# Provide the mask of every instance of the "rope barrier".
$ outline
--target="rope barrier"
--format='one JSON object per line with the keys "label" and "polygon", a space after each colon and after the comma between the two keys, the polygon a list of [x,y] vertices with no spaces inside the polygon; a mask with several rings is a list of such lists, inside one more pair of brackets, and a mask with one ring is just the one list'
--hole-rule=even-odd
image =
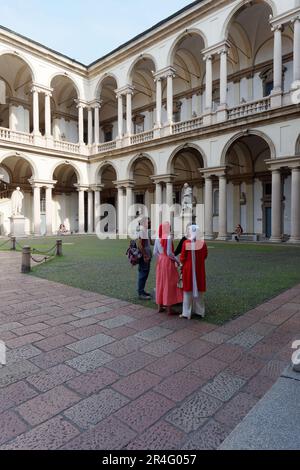
{"label": "rope barrier", "polygon": [[44,251],[33,248],[32,247],[32,252],[36,253],[37,254],[47,254],[51,252],[52,251],[56,250],[56,245],[55,245],[48,250]]}
{"label": "rope barrier", "polygon": [[35,258],[31,255],[31,260],[36,263],[39,264],[43,262],[45,262],[54,257],[54,255],[50,256],[45,256],[39,260]]}

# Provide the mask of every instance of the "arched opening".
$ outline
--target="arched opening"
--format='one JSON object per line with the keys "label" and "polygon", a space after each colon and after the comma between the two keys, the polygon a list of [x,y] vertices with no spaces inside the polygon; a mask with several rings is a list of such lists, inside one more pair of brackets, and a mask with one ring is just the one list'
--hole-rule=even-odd
{"label": "arched opening", "polygon": [[170,167],[170,173],[174,175],[173,186],[173,202],[177,204],[182,204],[183,188],[184,184],[188,183],[193,190],[193,194],[194,204],[201,204],[203,201],[203,179],[198,169],[204,168],[204,158],[199,150],[191,146],[187,145],[175,152],[173,156],[171,156]]}
{"label": "arched opening", "polygon": [[[133,191],[133,204],[139,205],[147,207],[148,214],[151,214],[151,205],[155,203],[155,188],[153,182],[151,178],[155,173],[154,165],[148,157],[144,156],[139,156],[133,163],[130,170],[130,179],[134,181],[135,183]],[[142,215],[142,207],[140,210],[137,206],[137,212]]]}
{"label": "arched opening", "polygon": [[0,235],[9,235],[11,232],[11,223],[10,218],[12,215],[12,208],[11,197],[14,190],[19,187],[24,197],[22,207],[22,214],[25,218],[25,234],[29,234],[32,230],[32,221],[33,205],[32,188],[29,180],[33,177],[34,173],[33,167],[31,165],[26,159],[18,156],[9,156],[0,162]]}
{"label": "arched opening", "polygon": [[[205,69],[203,60],[202,51],[205,47],[204,41],[201,35],[194,32],[187,31],[177,42],[174,46],[171,55],[171,64],[176,71],[175,77],[173,81],[173,122],[183,121],[191,119],[201,115],[202,109],[202,96],[203,92],[202,87],[203,80],[205,73]],[[163,94],[165,100],[167,96],[167,87],[165,83]]]}
{"label": "arched opening", "polygon": [[31,91],[33,80],[33,75],[31,70],[27,63],[17,55],[9,54],[4,54],[0,56],[0,127],[7,128],[16,131],[30,133],[33,128],[32,105],[32,98]]}
{"label": "arched opening", "polygon": [[155,71],[155,65],[153,60],[147,57],[143,57],[135,63],[130,75],[130,83],[133,87],[132,108],[133,134],[137,134],[152,129],[155,121],[155,115],[154,113],[156,105],[155,100],[155,85],[153,75]]}
{"label": "arched opening", "polygon": [[[227,201],[228,203],[227,222],[228,231],[232,232],[239,223],[243,228],[244,232],[248,234],[257,234],[261,237],[270,238],[272,234],[271,232],[272,222],[272,176],[265,162],[271,158],[271,150],[267,141],[260,136],[251,134],[240,137],[231,144],[226,153],[225,162],[227,169]],[[282,189],[282,204],[285,198],[285,189]],[[287,173],[282,172],[282,182],[285,177],[289,177]],[[284,203],[281,210],[284,211]],[[284,227],[282,227],[282,233],[284,233]],[[284,220],[283,213],[281,219]]]}
{"label": "arched opening", "polygon": [[[273,80],[273,66],[274,32],[272,32],[269,18],[272,14],[272,10],[269,4],[264,1],[256,0],[243,5],[238,9],[230,20],[227,28],[226,35],[230,45],[229,54],[229,61],[231,65],[231,70],[229,70],[229,75],[233,74],[228,81],[228,100],[229,106],[236,106],[245,102],[257,100],[270,95],[274,85]],[[282,74],[284,91],[289,91],[292,81],[293,59],[292,55],[293,45],[293,26],[287,24],[282,33],[282,43],[283,65]],[[246,71],[244,76],[235,78],[235,74],[238,74],[242,70]]]}
{"label": "arched opening", "polygon": [[118,134],[118,109],[116,95],[115,91],[117,88],[117,83],[115,78],[111,76],[106,76],[101,83],[99,97],[101,105],[100,112],[100,142],[109,142],[115,140]]}
{"label": "arched opening", "polygon": [[[52,130],[54,139],[68,142],[77,143],[79,139],[78,136],[78,112],[76,102],[78,98],[77,90],[72,80],[68,77],[62,75],[58,75],[53,78],[51,82],[51,89],[53,87],[51,108],[52,112]],[[87,138],[87,136],[85,132],[85,142]]]}
{"label": "arched opening", "polygon": [[110,204],[116,208],[117,204],[117,191],[116,187],[114,183],[117,179],[117,175],[115,169],[112,165],[108,164],[101,168],[99,175],[99,181],[102,186],[101,195],[101,204]]}
{"label": "arched opening", "polygon": [[[56,183],[53,190],[52,204],[53,208],[53,230],[55,234],[57,232],[61,224],[65,225],[66,230],[70,232],[77,232],[79,229],[78,204],[78,192],[76,189],[75,185],[79,183],[77,172],[72,165],[63,163],[54,170],[53,179]],[[85,213],[86,209],[86,202],[85,204]]]}

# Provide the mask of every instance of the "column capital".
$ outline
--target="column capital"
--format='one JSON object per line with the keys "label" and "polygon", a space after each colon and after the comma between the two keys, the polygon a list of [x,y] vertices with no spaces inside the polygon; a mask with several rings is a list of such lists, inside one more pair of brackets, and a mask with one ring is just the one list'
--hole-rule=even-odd
{"label": "column capital", "polygon": [[156,175],[150,176],[150,178],[153,182],[154,184],[163,183],[171,183],[175,180],[176,176],[175,174],[163,174],[161,175]]}
{"label": "column capital", "polygon": [[168,66],[154,73],[153,74],[155,81],[164,79],[168,77],[168,76],[172,76],[174,78],[176,75],[176,70],[175,68],[171,66]]}
{"label": "column capital", "polygon": [[136,185],[135,181],[133,180],[127,179],[129,180],[121,180],[113,181],[113,183],[116,187],[117,189],[132,188]]}
{"label": "column capital", "polygon": [[206,178],[212,177],[214,176],[219,177],[226,176],[227,170],[227,166],[222,166],[218,167],[214,167],[210,168],[210,167],[202,169],[201,167],[199,170],[199,171],[205,179]]}
{"label": "column capital", "polygon": [[203,57],[204,55],[204,60],[209,60],[213,58],[213,55],[225,53],[227,53],[230,48],[231,48],[230,42],[226,40],[218,43],[203,50],[202,51]]}
{"label": "column capital", "polygon": [[88,104],[86,101],[78,99],[73,100],[75,101],[77,109],[78,108],[85,108],[89,105]]}
{"label": "column capital", "polygon": [[278,32],[276,31],[282,32],[284,28],[285,27],[281,24],[275,24],[271,26],[271,31],[274,32]]}
{"label": "column capital", "polygon": [[104,188],[104,184],[94,184],[96,185],[91,185],[90,187],[92,191],[96,192],[99,191],[101,192]]}
{"label": "column capital", "polygon": [[51,188],[53,189],[57,182],[57,180],[37,180],[32,178],[28,180],[32,187],[36,186],[42,188]]}
{"label": "column capital", "polygon": [[31,92],[43,93],[44,94],[50,96],[52,96],[53,88],[47,87],[43,85],[33,82],[31,88]]}
{"label": "column capital", "polygon": [[128,84],[120,88],[115,90],[115,92],[118,99],[121,96],[126,96],[128,94],[133,94],[135,87],[131,85]]}
{"label": "column capital", "polygon": [[83,191],[82,192],[90,190],[89,189],[89,185],[83,185],[76,183],[72,186],[74,186],[78,192],[79,192]]}
{"label": "column capital", "polygon": [[100,109],[102,105],[103,101],[103,100],[98,99],[100,100],[95,100],[91,101],[88,103],[88,107],[94,109],[98,109],[96,108]]}

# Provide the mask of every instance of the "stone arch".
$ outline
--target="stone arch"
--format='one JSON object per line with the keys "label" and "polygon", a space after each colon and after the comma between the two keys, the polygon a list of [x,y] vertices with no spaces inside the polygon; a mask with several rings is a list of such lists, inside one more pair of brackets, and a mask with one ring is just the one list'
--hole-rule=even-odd
{"label": "stone arch", "polygon": [[134,168],[135,163],[139,160],[144,159],[148,160],[152,164],[154,171],[154,175],[157,175],[158,171],[157,170],[157,165],[154,159],[150,154],[142,153],[133,157],[130,161],[127,168],[127,177],[128,179],[132,179]]}
{"label": "stone arch", "polygon": [[133,72],[135,67],[141,60],[146,59],[147,59],[153,62],[154,66],[154,71],[157,71],[157,61],[155,57],[152,54],[146,53],[142,54],[141,54],[137,57],[136,58],[130,66],[127,75],[127,82],[125,83],[132,84]]}
{"label": "stone arch", "polygon": [[253,135],[261,138],[266,142],[269,147],[272,160],[276,158],[276,149],[274,144],[271,138],[264,133],[258,130],[252,129],[250,130],[240,132],[229,139],[229,140],[224,147],[221,156],[220,162],[220,166],[224,166],[226,163],[226,156],[228,151],[233,144],[239,139],[243,137],[245,137]]}
{"label": "stone arch", "polygon": [[51,175],[50,179],[55,179],[54,176],[56,170],[61,166],[63,166],[63,165],[72,167],[75,173],[77,178],[77,182],[79,185],[82,184],[83,180],[83,177],[80,168],[72,162],[67,161],[63,161],[61,162],[57,162],[51,170]]}
{"label": "stone arch", "polygon": [[23,54],[16,51],[11,50],[7,49],[0,52],[0,57],[2,57],[5,55],[9,55],[18,58],[26,64],[30,70],[32,78],[32,81],[35,82],[36,80],[36,73],[34,69],[33,65]]}
{"label": "stone arch", "polygon": [[[229,14],[224,23],[223,26],[221,34],[221,40],[224,40],[228,38],[228,35],[231,23],[236,14],[244,7],[248,5],[243,1],[241,1]],[[270,8],[272,13],[272,17],[277,15],[277,9],[276,5],[273,0],[254,0],[251,4],[258,3],[262,3],[267,4]]]}
{"label": "stone arch", "polygon": [[32,178],[34,179],[38,179],[38,175],[39,177],[37,166],[33,160],[25,154],[17,152],[14,153],[10,152],[6,154],[5,154],[1,157],[0,158],[0,167],[6,159],[9,158],[13,157],[25,160],[29,165],[31,168],[32,174]]}
{"label": "stone arch", "polygon": [[115,172],[116,176],[116,180],[120,179],[119,178],[119,172],[117,168],[117,167],[113,161],[104,161],[106,162],[101,162],[97,167],[95,173],[95,184],[102,184],[102,177],[103,173],[108,167],[112,167]]}
{"label": "stone arch", "polygon": [[199,36],[200,36],[204,43],[204,48],[208,48],[208,42],[206,37],[204,33],[200,30],[196,28],[191,28],[187,29],[174,39],[174,40],[169,50],[167,58],[167,65],[171,65],[174,61],[174,58],[177,44],[186,36],[190,34],[195,34]]}
{"label": "stone arch", "polygon": [[51,88],[52,83],[55,78],[60,77],[67,79],[71,82],[75,89],[77,96],[78,99],[82,99],[81,93],[79,87],[76,82],[68,73],[64,72],[57,72],[51,76],[49,80],[49,87]]}
{"label": "stone arch", "polygon": [[105,73],[99,80],[96,87],[95,92],[95,99],[97,99],[100,97],[102,89],[102,85],[104,81],[108,78],[112,78],[116,83],[116,87],[118,90],[119,86],[119,81],[116,75],[110,72],[109,73]]}
{"label": "stone arch", "polygon": [[169,158],[167,164],[166,173],[168,174],[172,173],[172,163],[174,159],[182,150],[186,149],[191,148],[197,151],[201,157],[203,161],[203,168],[207,168],[207,157],[205,153],[199,145],[192,143],[188,142],[179,146],[174,149]]}
{"label": "stone arch", "polygon": [[300,133],[299,135],[296,142],[295,149],[295,156],[300,156]]}

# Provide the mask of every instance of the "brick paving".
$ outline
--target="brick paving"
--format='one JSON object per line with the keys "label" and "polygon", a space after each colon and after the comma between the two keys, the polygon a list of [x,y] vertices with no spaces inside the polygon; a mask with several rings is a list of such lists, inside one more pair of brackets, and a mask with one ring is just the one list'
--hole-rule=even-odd
{"label": "brick paving", "polygon": [[274,383],[290,360],[292,340],[299,339],[300,321],[300,284],[238,318],[220,327],[198,320],[187,321],[168,317],[148,308],[30,276],[20,274],[20,256],[15,253],[0,253],[0,338],[7,344],[7,365],[0,367],[0,418],[1,426],[0,449],[144,449],[148,450],[195,449],[216,449]]}

